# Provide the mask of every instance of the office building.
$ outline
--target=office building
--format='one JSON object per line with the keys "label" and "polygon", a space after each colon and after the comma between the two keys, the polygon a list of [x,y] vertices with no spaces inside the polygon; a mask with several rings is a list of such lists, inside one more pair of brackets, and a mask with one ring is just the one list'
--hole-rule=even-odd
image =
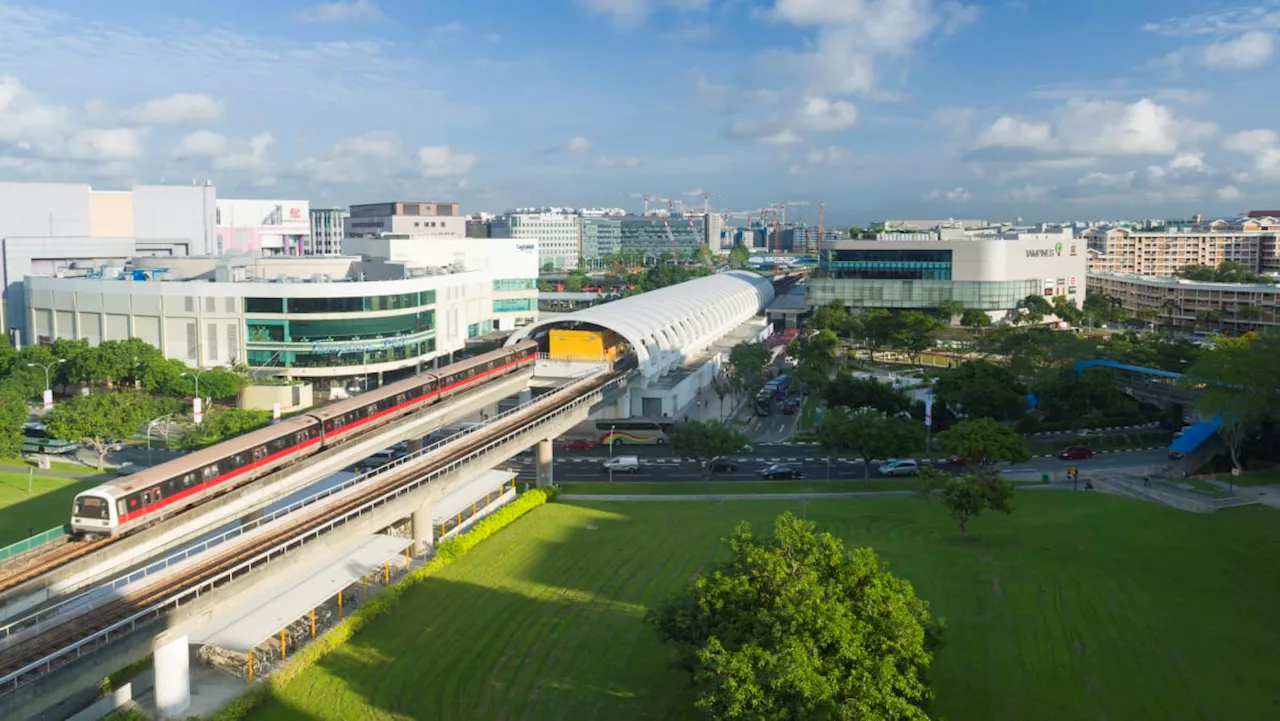
{"label": "office building", "polygon": [[1034,233],[967,234],[956,227],[945,232],[878,235],[877,239],[849,239],[822,243],[818,275],[809,281],[808,306],[813,308],[837,302],[854,312],[869,308],[933,310],[945,301],[957,301],[967,309],[984,310],[997,322],[1029,295],[1040,295],[1051,301],[1057,296],[1065,296],[1078,307],[1083,303],[1086,284],[1086,250],[1083,242],[1074,238],[1070,228],[1048,229]]}
{"label": "office building", "polygon": [[703,241],[704,228],[687,216],[660,217],[656,216],[625,216],[620,219],[620,250],[625,253],[636,253],[650,258],[671,257],[681,259],[690,259],[696,256]]}
{"label": "office building", "polygon": [[87,184],[15,182],[0,185],[0,329],[25,329],[23,278],[30,274],[50,275],[84,264],[119,262],[139,254],[173,256],[215,253],[217,248],[216,213],[216,189],[212,186],[137,186],[125,191],[96,190]]}
{"label": "office building", "polygon": [[1189,221],[1168,222],[1163,228],[1140,230],[1124,227],[1100,227],[1082,231],[1081,237],[1089,246],[1089,272],[1130,274],[1157,277],[1172,277],[1183,267],[1189,265],[1203,265],[1215,267],[1227,262],[1240,263],[1255,272],[1267,273],[1280,272],[1280,258],[1277,254],[1277,238],[1280,234],[1280,221],[1273,217],[1263,217],[1205,221],[1197,217]]}
{"label": "office building", "polygon": [[785,252],[816,254],[822,242],[832,242],[848,238],[847,232],[838,230],[824,229],[820,239],[818,227],[804,226],[794,226],[782,229],[779,235],[779,246],[777,250]]}
{"label": "office building", "polygon": [[582,217],[582,255],[585,260],[595,262],[616,254],[621,250],[622,222],[616,217],[595,216],[597,217]]}
{"label": "office building", "polygon": [[168,357],[202,369],[246,361],[255,377],[276,375],[308,379],[321,390],[371,386],[410,375],[430,364],[447,362],[471,340],[497,330],[509,330],[536,321],[536,248],[517,241],[420,240],[385,237],[346,240],[383,256],[133,258],[129,262],[68,271],[63,276],[28,276],[25,283],[27,343],[47,343],[56,338],[85,339],[91,344],[136,337],[156,346]]}
{"label": "office building", "polygon": [[465,231],[466,237],[473,238],[490,238],[489,221],[485,219],[475,218],[469,218],[466,220]]}
{"label": "office building", "polygon": [[349,216],[345,221],[345,238],[376,237],[385,233],[426,237],[444,237],[457,238],[466,237],[466,219],[462,217],[458,203],[411,202],[387,202],[351,206]]}
{"label": "office building", "polygon": [[1280,327],[1280,285],[1270,284],[1221,283],[1193,281],[1176,278],[1092,271],[1089,275],[1089,290],[1106,296],[1135,317],[1163,327],[1188,329],[1223,330],[1234,333]]}
{"label": "office building", "polygon": [[311,218],[308,200],[218,199],[216,203],[216,219],[219,245],[215,250],[215,255],[273,255],[302,256],[311,244]]}
{"label": "office building", "polygon": [[341,253],[342,242],[345,232],[345,220],[348,215],[347,210],[340,208],[312,208],[310,212],[311,232],[305,252],[306,255],[336,255]]}
{"label": "office building", "polygon": [[537,242],[540,256],[540,268],[562,270],[577,268],[582,254],[582,218],[575,210],[562,208],[524,208],[514,210],[493,219],[490,223],[490,234],[492,238],[504,238]]}

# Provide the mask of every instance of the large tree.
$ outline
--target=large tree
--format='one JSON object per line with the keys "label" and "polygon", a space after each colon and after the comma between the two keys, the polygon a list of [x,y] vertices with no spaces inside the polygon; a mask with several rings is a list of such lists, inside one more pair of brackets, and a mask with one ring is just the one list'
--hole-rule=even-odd
{"label": "large tree", "polygon": [[991,317],[987,312],[973,308],[968,308],[963,311],[960,320],[961,325],[972,330],[976,330],[989,327],[991,324]]}
{"label": "large tree", "polygon": [[0,389],[0,458],[16,458],[20,456],[23,439],[23,427],[29,416],[29,410],[24,398],[13,391]]}
{"label": "large tree", "polygon": [[264,411],[230,408],[206,414],[202,423],[188,427],[182,436],[182,447],[187,450],[196,450],[251,431],[264,427],[270,422],[271,413]]}
{"label": "large tree", "polygon": [[938,308],[939,314],[948,326],[957,316],[962,316],[965,311],[963,304],[959,301],[951,300],[940,301]]}
{"label": "large tree", "polygon": [[88,445],[98,454],[97,469],[102,470],[105,466],[105,457],[111,441],[129,438],[149,420],[157,405],[150,397],[131,391],[96,392],[88,396],[76,396],[56,405],[46,417],[47,430],[51,436]]}
{"label": "large tree", "polygon": [[859,325],[862,337],[870,349],[871,360],[874,360],[874,354],[876,350],[889,344],[893,339],[894,334],[898,329],[898,322],[896,317],[886,309],[868,309],[859,320]]}
{"label": "large tree", "polygon": [[797,364],[795,376],[804,386],[821,390],[828,384],[839,345],[838,337],[830,330],[820,330],[799,338],[790,345],[789,352],[796,358]]}
{"label": "large tree", "polygon": [[829,408],[842,407],[852,410],[871,408],[893,416],[911,409],[912,401],[907,394],[891,385],[869,377],[855,377],[851,373],[845,372],[838,375],[825,390],[824,398]]}
{"label": "large tree", "polygon": [[1026,438],[1013,429],[1003,425],[990,418],[979,418],[958,422],[949,429],[936,435],[937,441],[945,449],[964,458],[970,462],[985,465],[1001,462],[1019,463],[1027,461],[1031,456]]}
{"label": "large tree", "polygon": [[749,443],[749,438],[740,430],[720,422],[712,421],[687,421],[674,424],[666,435],[675,456],[698,461],[705,480],[710,477],[712,460],[740,451]]}
{"label": "large tree", "polygon": [[893,343],[898,348],[906,352],[913,363],[918,365],[922,353],[936,346],[935,333],[945,326],[938,320],[918,311],[906,311],[897,316],[897,327],[892,336]]}
{"label": "large tree", "polygon": [[764,384],[763,375],[764,367],[771,353],[763,344],[743,341],[731,348],[728,359],[729,370],[731,371],[731,382],[735,395],[754,395]]}
{"label": "large tree", "polygon": [[935,384],[935,394],[951,408],[968,417],[991,417],[1001,420],[1013,420],[1021,415],[1024,395],[1015,376],[1008,368],[985,361],[970,361],[942,372]]}
{"label": "large tree", "polygon": [[663,605],[648,612],[645,618],[674,649],[673,666],[690,673],[696,696],[695,706],[709,718],[720,720],[767,721],[831,721],[847,719],[927,719],[931,695],[926,676],[940,638],[926,602],[919,599],[910,583],[889,573],[870,548],[848,550],[839,539],[788,513],[776,519],[772,537],[757,538],[746,523],[740,525],[726,542],[730,558],[710,568]]}
{"label": "large tree", "polygon": [[869,478],[870,466],[873,460],[895,458],[919,451],[924,445],[924,427],[912,419],[895,416],[887,416],[879,411],[867,410],[851,413],[836,408],[828,414],[824,421],[819,437],[822,447],[828,451],[856,453],[864,462],[864,478]]}
{"label": "large tree", "polygon": [[848,313],[839,301],[834,301],[815,310],[807,323],[807,327],[814,330],[829,330],[839,335],[847,335],[851,328],[851,319]]}

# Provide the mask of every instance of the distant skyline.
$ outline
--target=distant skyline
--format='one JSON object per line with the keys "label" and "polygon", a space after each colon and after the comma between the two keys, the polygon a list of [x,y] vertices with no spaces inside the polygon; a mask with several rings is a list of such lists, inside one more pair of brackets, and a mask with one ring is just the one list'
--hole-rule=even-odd
{"label": "distant skyline", "polygon": [[966,218],[1046,220],[1218,216],[1280,205],[1280,105],[1274,94],[1280,0],[1239,5],[1173,0],[1155,4],[1089,0],[569,0],[465,2],[461,0],[291,0],[186,4],[148,0],[0,2],[0,179],[84,182],[103,188],[213,180],[221,197],[300,198],[321,206],[401,199],[457,201],[466,213],[529,206],[641,207],[640,194],[677,198],[700,208],[705,187],[716,210],[745,211],[782,200],[811,203],[791,216],[815,221],[818,201],[826,201],[828,226],[838,227],[890,218]]}

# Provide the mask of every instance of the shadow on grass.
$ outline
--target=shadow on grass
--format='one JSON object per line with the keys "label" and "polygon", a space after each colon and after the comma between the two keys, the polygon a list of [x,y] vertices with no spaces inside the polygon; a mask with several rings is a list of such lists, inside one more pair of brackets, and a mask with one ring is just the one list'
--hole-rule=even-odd
{"label": "shadow on grass", "polygon": [[660,599],[668,589],[650,576],[654,564],[600,563],[601,540],[636,532],[624,518],[589,513],[589,523],[565,525],[547,517],[563,510],[548,506],[474,549],[468,556],[406,593],[396,610],[369,626],[347,645],[295,680],[251,715],[251,719],[292,719],[395,717],[434,719],[682,719],[694,717],[684,678],[668,667],[668,652],[643,620],[645,600]]}
{"label": "shadow on grass", "polygon": [[103,477],[84,479],[59,478],[44,476],[34,476],[31,493],[27,493],[27,476],[22,473],[0,473],[0,548],[24,539],[33,533],[39,533],[70,521],[73,499],[76,494],[103,482]]}

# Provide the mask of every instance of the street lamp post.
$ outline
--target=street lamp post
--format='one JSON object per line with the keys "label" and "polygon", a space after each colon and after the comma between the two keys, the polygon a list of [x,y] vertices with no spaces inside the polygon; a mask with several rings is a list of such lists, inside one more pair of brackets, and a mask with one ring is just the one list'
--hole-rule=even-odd
{"label": "street lamp post", "polygon": [[614,470],[612,462],[614,442],[615,441],[614,430],[617,425],[610,425],[610,432],[608,437],[609,457],[608,469],[609,479],[609,483],[613,483],[613,476]]}
{"label": "street lamp post", "polygon": [[39,367],[43,368],[45,372],[46,382],[44,391],[43,402],[46,409],[51,408],[52,404],[51,385],[51,367],[67,362],[66,359],[59,359],[47,364],[31,363],[27,363],[27,367]]}
{"label": "street lamp post", "polygon": [[152,467],[151,436],[152,427],[157,423],[169,418],[174,414],[170,413],[152,420],[148,422],[147,427],[146,439],[147,453],[147,463],[148,467]]}
{"label": "street lamp post", "polygon": [[200,423],[202,419],[202,410],[201,397],[199,393],[199,377],[210,369],[200,369],[192,373],[182,372],[179,377],[194,376],[194,387],[193,418],[196,424]]}

